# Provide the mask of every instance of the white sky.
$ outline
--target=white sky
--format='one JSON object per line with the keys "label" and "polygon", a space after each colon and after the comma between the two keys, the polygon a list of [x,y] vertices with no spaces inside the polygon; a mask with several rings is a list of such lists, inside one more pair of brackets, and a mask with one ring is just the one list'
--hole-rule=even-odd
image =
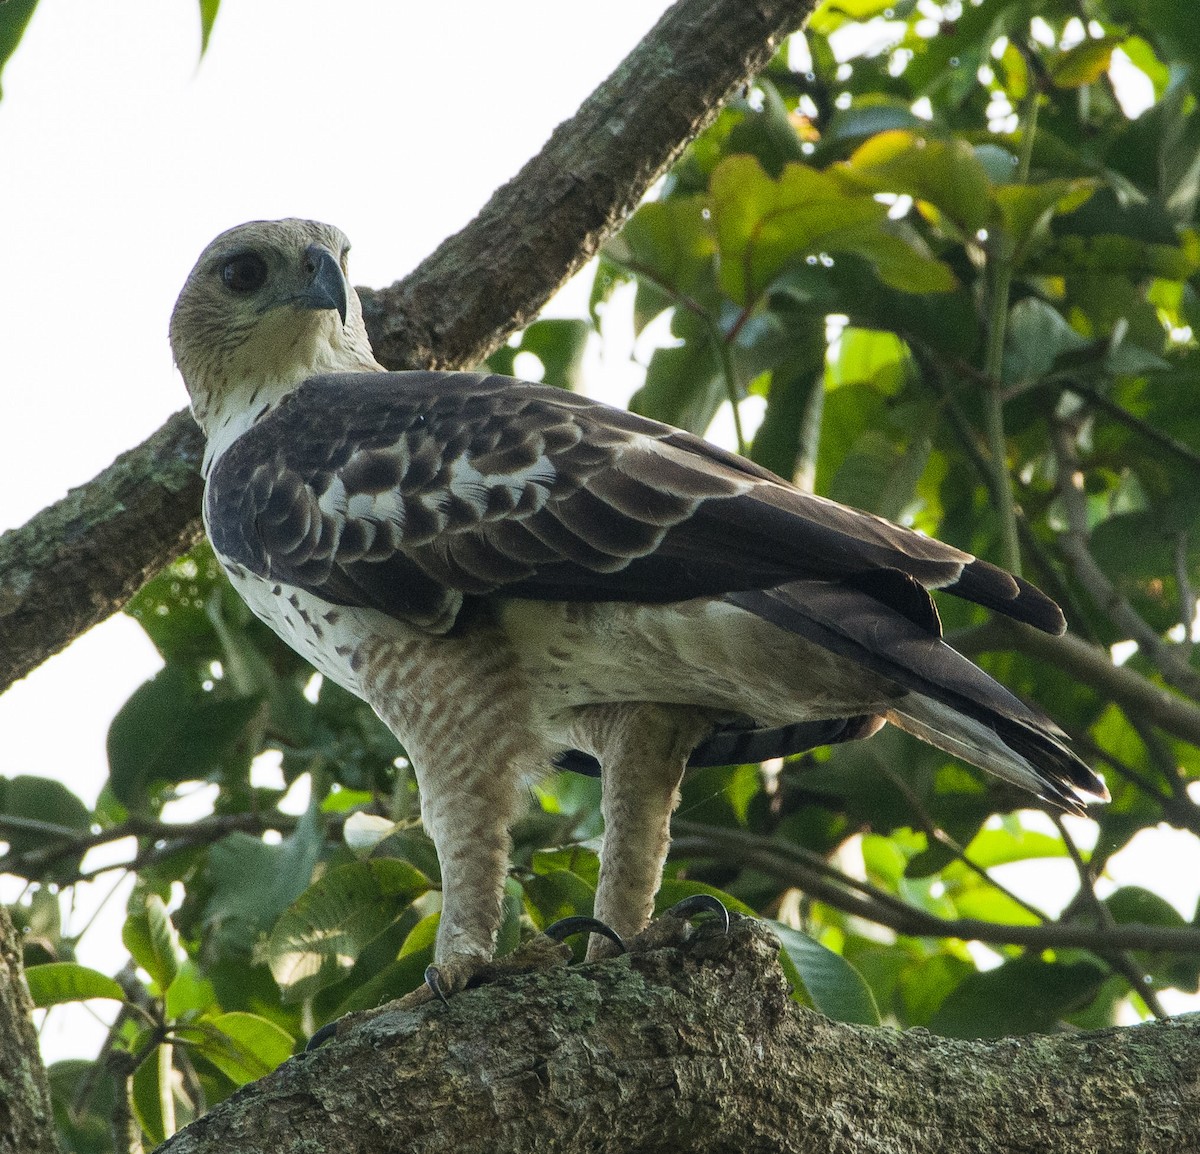
{"label": "white sky", "polygon": [[[665,0],[606,0],[603,9],[555,0],[445,0],[437,5],[339,0],[224,0],[206,58],[198,65],[199,27],[196,0],[42,0],[23,42],[4,72],[0,117],[0,210],[4,223],[0,286],[0,530],[18,525],[144,439],[187,400],[170,358],[166,327],[175,296],[201,249],[219,231],[247,219],[294,215],[331,221],[352,237],[354,283],[383,286],[407,273],[447,235],[462,227],[637,43],[668,5]],[[138,626],[118,614],[0,697],[0,773],[57,776],[92,804],[106,776],[104,734],[115,710],[160,663]],[[45,1049],[54,1056],[90,1050],[96,1036],[82,1037],[78,1020],[57,1010]],[[80,959],[112,973],[121,962],[110,923],[87,935]],[[582,316],[587,294],[578,285],[557,311]],[[116,926],[124,897],[109,902]]]}
{"label": "white sky", "polygon": [[[0,117],[0,211],[4,224],[0,287],[0,530],[17,525],[141,441],[186,401],[166,343],[167,320],[178,289],[203,246],[219,231],[246,219],[293,215],[331,221],[351,236],[354,282],[381,287],[401,276],[477,211],[497,185],[509,178],[641,38],[668,5],[664,0],[608,0],[600,7],[561,0],[443,0],[438,4],[297,0],[224,0],[206,59],[200,63],[196,0],[42,0],[24,41],[4,72]],[[159,662],[138,626],[118,614],[0,697],[0,774],[34,773],[62,778],[90,804],[105,780],[104,735],[111,715]],[[46,1038],[47,1053],[86,1052],[91,1045],[71,1025]],[[110,943],[85,948],[80,959],[112,972],[119,963]],[[584,293],[577,287],[558,311],[582,316]],[[1173,875],[1200,875],[1196,858],[1171,863]],[[1190,917],[1195,885],[1175,899]],[[625,366],[608,361],[604,372],[625,378]]]}
{"label": "white sky", "polygon": [[[445,236],[463,226],[640,39],[667,5],[663,0],[613,0],[601,19],[580,20],[580,7],[555,0],[510,0],[505,4],[450,0],[437,6],[304,0],[224,0],[206,59],[198,65],[198,17],[194,0],[130,0],[110,7],[87,0],[44,0],[5,75],[0,117],[4,260],[0,268],[0,529],[16,526],[145,438],[187,400],[171,361],[165,332],[174,297],[201,249],[218,232],[245,219],[298,215],[335,222],[352,238],[354,282],[382,286],[405,274]],[[0,698],[0,773],[69,773],[82,796],[91,802],[103,781],[103,733],[109,716],[154,666],[153,654],[133,623],[118,616]],[[46,717],[45,703],[71,701],[71,730]],[[579,316],[585,297],[577,288],[571,310]],[[112,654],[131,657],[114,669]]]}

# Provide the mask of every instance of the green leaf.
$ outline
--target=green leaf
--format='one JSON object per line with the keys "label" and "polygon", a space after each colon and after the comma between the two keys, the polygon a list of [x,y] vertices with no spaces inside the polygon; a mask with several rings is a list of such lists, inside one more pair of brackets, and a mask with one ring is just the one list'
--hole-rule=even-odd
{"label": "green leaf", "polygon": [[202,59],[206,53],[219,8],[220,0],[199,0],[199,4],[201,27],[201,46],[200,55]]}
{"label": "green leaf", "polygon": [[218,1008],[214,986],[196,963],[188,959],[179,965],[177,974],[166,991],[164,1002],[165,1016],[168,1021],[175,1021],[187,1014],[193,1014],[200,1011]]}
{"label": "green leaf", "polygon": [[307,887],[325,845],[323,829],[311,808],[302,818],[292,833],[279,844],[271,844],[237,831],[218,842],[208,854],[204,912],[205,923],[220,939],[225,948],[240,955],[247,955],[260,935],[268,930],[285,910]]}
{"label": "green leaf", "polygon": [[515,363],[519,353],[529,353],[536,357],[542,366],[542,372],[536,379],[543,383],[566,389],[577,389],[581,383],[580,373],[587,341],[592,331],[591,326],[583,320],[554,318],[535,321],[522,332],[519,344],[503,346],[488,358],[487,364],[493,371],[505,375],[534,379],[532,375],[516,370]]}
{"label": "green leaf", "polygon": [[348,972],[361,950],[393,922],[412,901],[430,888],[429,878],[407,863],[394,859],[371,859],[334,868],[305,890],[279,919],[272,930],[264,953],[287,1002],[296,1002],[341,979]]}
{"label": "green leaf", "polygon": [[1011,309],[1006,333],[1002,377],[1007,384],[1028,384],[1038,381],[1050,370],[1059,356],[1086,348],[1090,342],[1074,330],[1056,309],[1039,298],[1030,296],[1018,301]]}
{"label": "green leaf", "polygon": [[993,197],[1003,224],[1009,235],[1013,263],[1018,267],[1022,264],[1032,244],[1044,234],[1051,218],[1056,213],[1068,213],[1081,206],[1091,194],[1095,182],[1087,180],[1053,179],[1041,183],[999,185],[994,188]]}
{"label": "green leaf", "polygon": [[189,672],[176,665],[167,665],[154,677],[139,687],[120,709],[109,727],[107,742],[111,784],[114,794],[132,811],[145,810],[153,786],[198,779],[203,780],[222,769],[230,758],[240,766],[248,765],[248,750],[240,746],[241,738],[262,704],[259,697],[222,696],[202,689]]}
{"label": "green leaf", "polygon": [[1079,88],[1095,83],[1106,73],[1110,65],[1113,50],[1124,42],[1121,37],[1106,36],[1101,38],[1089,39],[1061,53],[1050,62],[1049,73],[1051,81],[1056,87],[1066,89]]}
{"label": "green leaf", "polygon": [[159,1047],[155,1047],[135,1070],[131,1080],[130,1099],[134,1114],[141,1128],[154,1146],[160,1145],[167,1137],[162,1108],[162,1092],[171,1093],[170,1088],[161,1086],[160,1074]]}
{"label": "green leaf", "polygon": [[[29,775],[20,775],[12,778],[0,778],[0,814],[38,823],[37,827],[22,829],[17,825],[6,826],[0,833],[0,840],[8,843],[10,854],[15,855],[41,850],[69,842],[76,835],[91,832],[92,815],[85,805],[62,783],[52,779]],[[59,865],[67,872],[79,866],[82,851]]]}
{"label": "green leaf", "polygon": [[987,172],[972,148],[966,141],[954,138],[940,139],[913,131],[895,130],[876,135],[864,143],[837,172],[854,185],[873,192],[903,193],[933,206],[955,223],[962,233],[972,237],[987,221],[991,188]]}
{"label": "green leaf", "polygon": [[239,1086],[264,1077],[292,1055],[295,1045],[293,1037],[284,1029],[265,1018],[252,1013],[235,1011],[216,1015],[177,1031],[178,1039],[203,1056]]}
{"label": "green leaf", "polygon": [[5,0],[0,6],[0,74],[2,74],[4,66],[14,53],[24,34],[38,0]]}
{"label": "green leaf", "polygon": [[728,393],[720,360],[714,346],[714,336],[701,318],[686,310],[677,310],[672,321],[672,333],[683,340],[678,347],[659,348],[652,354],[643,385],[631,399],[629,407],[635,413],[678,426],[699,435],[704,433]]}
{"label": "green leaf", "polygon": [[594,887],[577,874],[564,869],[551,869],[526,878],[523,883],[527,909],[538,930],[563,917],[577,914],[588,915],[592,913],[595,896]]}
{"label": "green leaf", "polygon": [[861,974],[844,958],[802,932],[773,921],[769,924],[781,940],[785,953],[795,967],[814,1006],[824,1014],[834,1020],[865,1025],[880,1025],[881,1019],[873,993]]}
{"label": "green leaf", "polygon": [[105,998],[121,1001],[126,1000],[122,988],[114,979],[86,966],[72,962],[53,962],[26,968],[25,975],[33,1004],[40,1009],[67,1002],[87,1000],[93,998]]}
{"label": "green leaf", "polygon": [[850,240],[878,227],[886,217],[886,209],[868,197],[848,195],[839,180],[801,164],[786,165],[778,181],[772,179],[752,156],[732,156],[721,162],[711,176],[712,212],[720,255],[719,279],[723,289],[737,304],[748,305],[790,264],[848,244]]}
{"label": "green leaf", "polygon": [[993,970],[971,974],[947,997],[930,1022],[929,1029],[947,1036],[963,1038],[991,1038],[1052,1030],[1058,1021],[1073,1010],[1086,1004],[1103,983],[1107,973],[1104,968],[1093,962],[1053,963],[1027,956],[1007,962]]}
{"label": "green leaf", "polygon": [[132,957],[156,982],[160,991],[167,991],[178,974],[179,939],[162,899],[155,893],[146,897],[143,907],[129,914],[122,929],[122,940]]}
{"label": "green leaf", "polygon": [[966,848],[966,855],[979,866],[986,868],[1017,861],[1067,856],[1067,849],[1060,837],[1032,830],[1003,828],[982,830],[970,842]]}
{"label": "green leaf", "polygon": [[645,325],[676,296],[697,297],[711,295],[712,263],[716,248],[712,228],[708,219],[709,203],[705,196],[690,196],[646,203],[632,216],[621,232],[605,245],[604,256],[619,267],[651,280],[659,292],[654,309],[639,308],[635,330],[639,334]]}
{"label": "green leaf", "polygon": [[55,1122],[61,1148],[73,1154],[112,1154],[111,1130],[114,1100],[112,1079],[95,1061],[71,1059],[53,1063],[47,1070]]}
{"label": "green leaf", "polygon": [[1188,924],[1173,905],[1157,894],[1138,886],[1124,886],[1115,891],[1103,901],[1117,924],[1133,923],[1178,928]]}
{"label": "green leaf", "polygon": [[911,110],[910,104],[886,99],[855,101],[848,109],[835,109],[822,136],[822,143],[842,143],[866,139],[891,130],[919,129],[926,126]]}

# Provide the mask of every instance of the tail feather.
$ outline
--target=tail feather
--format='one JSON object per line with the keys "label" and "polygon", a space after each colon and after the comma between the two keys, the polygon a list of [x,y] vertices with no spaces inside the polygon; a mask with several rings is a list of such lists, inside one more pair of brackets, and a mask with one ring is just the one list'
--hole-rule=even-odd
{"label": "tail feather", "polygon": [[925,741],[1016,784],[1065,809],[1080,813],[1087,800],[1108,798],[1103,781],[1065,745],[1065,734],[1046,714],[1026,704],[940,639],[935,612],[919,613],[907,594],[896,606],[879,599],[884,586],[867,591],[841,582],[803,581],[765,590],[727,594],[727,600],[899,684],[911,692],[893,703],[887,714],[888,720]]}
{"label": "tail feather", "polygon": [[1040,733],[1017,722],[995,728],[931,699],[912,693],[899,707],[886,711],[887,720],[901,729],[942,750],[990,772],[1002,780],[1008,781],[1069,812],[1083,815],[1085,800],[1109,800],[1105,786],[1067,747],[1048,733]]}

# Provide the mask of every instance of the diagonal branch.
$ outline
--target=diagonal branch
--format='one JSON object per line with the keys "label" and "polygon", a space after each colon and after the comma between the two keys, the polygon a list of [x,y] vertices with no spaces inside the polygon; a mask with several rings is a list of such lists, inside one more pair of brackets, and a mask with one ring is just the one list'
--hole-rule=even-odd
{"label": "diagonal branch", "polygon": [[1105,927],[1073,923],[1005,924],[973,918],[946,919],[906,903],[885,891],[847,876],[810,853],[742,831],[721,829],[677,820],[671,826],[680,836],[672,838],[672,855],[713,858],[753,868],[839,910],[889,928],[904,936],[950,938],[999,945],[1013,945],[1039,949],[1083,948],[1101,952],[1137,949],[1178,951],[1192,955],[1200,950],[1200,929],[1127,923]]}
{"label": "diagonal branch", "polygon": [[[723,100],[767,64],[785,35],[802,24],[816,0],[680,0],[514,179],[497,191],[474,222],[446,241],[408,277],[385,290],[361,292],[377,356],[389,367],[463,367],[477,362],[536,314],[558,287],[587,261],[693,136],[714,117]],[[123,605],[144,581],[199,538],[199,432],[183,412],[87,485],[0,539],[0,691]]]}

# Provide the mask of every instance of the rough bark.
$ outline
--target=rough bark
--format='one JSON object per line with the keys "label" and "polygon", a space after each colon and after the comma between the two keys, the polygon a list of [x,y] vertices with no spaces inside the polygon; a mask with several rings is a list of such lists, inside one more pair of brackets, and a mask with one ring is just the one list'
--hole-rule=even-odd
{"label": "rough bark", "polygon": [[793,1003],[776,960],[777,942],[761,923],[739,919],[727,937],[703,933],[681,947],[511,979],[412,1011],[386,1010],[349,1024],[334,1042],[285,1066],[221,1104],[160,1148],[161,1154],[206,1154],[218,1151],[365,1154],[636,1151],[912,1154],[914,1150],[969,1154],[1026,1150],[1046,1154],[1167,1154],[1200,1149],[1200,1022],[1171,1020],[1137,1028],[987,1041],[950,1040],[926,1033],[839,1025]]}
{"label": "rough bark", "polygon": [[198,471],[203,445],[198,429],[187,410],[176,414],[142,445],[124,454],[89,483],[73,490],[21,527],[0,536],[0,691],[92,626],[119,610],[162,566],[195,544],[203,533],[198,517],[202,484]]}
{"label": "rough bark", "polygon": [[[586,261],[694,135],[714,116],[723,99],[767,64],[784,35],[801,24],[816,0],[680,0],[526,167],[495,194],[476,220],[446,242],[408,277],[383,291],[360,290],[377,355],[390,368],[455,368],[474,364],[532,318],[558,287]],[[199,538],[199,479],[193,474],[201,451],[200,433],[183,412],[94,480],[0,539],[0,691],[120,607],[143,581]]]}
{"label": "rough bark", "polygon": [[22,976],[21,943],[6,909],[0,905],[0,1154],[58,1154],[59,1150],[54,1125],[46,1073],[38,1057],[38,1041],[30,1016],[33,1007]]}

